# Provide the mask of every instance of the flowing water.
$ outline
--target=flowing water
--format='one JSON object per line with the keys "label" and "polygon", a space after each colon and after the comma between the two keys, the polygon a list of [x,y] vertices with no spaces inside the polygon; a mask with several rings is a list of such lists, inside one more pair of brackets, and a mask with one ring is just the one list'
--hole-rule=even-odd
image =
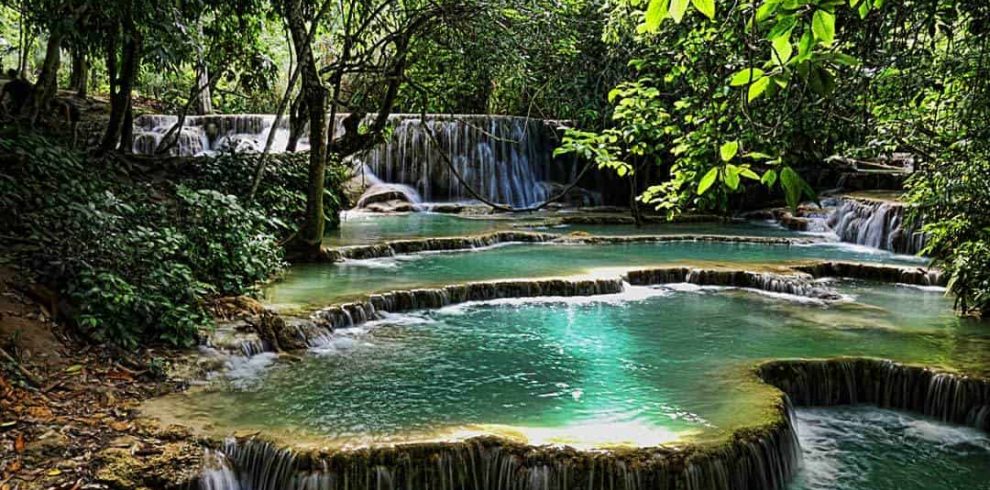
{"label": "flowing water", "polygon": [[[871,356],[949,366],[988,365],[987,333],[952,315],[949,302],[937,292],[856,282],[838,284],[839,290],[857,300],[828,305],[740,290],[678,286],[666,288],[630,287],[622,294],[590,298],[493,301],[398,315],[335,333],[332,341],[298,363],[277,366],[254,378],[237,380],[239,388],[180,399],[172,415],[195,420],[195,413],[209,413],[213,427],[264,429],[298,441],[315,436],[325,443],[348,446],[493,433],[519,437],[534,443],[559,442],[581,445],[633,444],[643,446],[718,435],[767,417],[766,392],[746,378],[747,367],[759,359],[789,357]],[[908,298],[915,298],[910,315],[901,311]]]}
{"label": "flowing water", "polygon": [[838,408],[797,410],[797,427],[803,455],[802,466],[791,486],[791,490],[958,490],[990,490],[990,435],[972,428],[955,426],[912,414],[861,406]]}
{"label": "flowing water", "polygon": [[510,244],[478,251],[421,254],[379,259],[346,261],[342,263],[298,265],[289,270],[284,279],[266,289],[266,300],[277,307],[290,308],[325,305],[360,296],[369,292],[440,286],[465,282],[496,279],[554,277],[589,273],[602,268],[633,268],[681,262],[722,264],[726,265],[743,264],[755,267],[763,265],[806,259],[846,260],[924,266],[925,261],[914,257],[893,255],[886,252],[834,243],[803,245],[778,245],[688,241],[678,242],[596,245]]}

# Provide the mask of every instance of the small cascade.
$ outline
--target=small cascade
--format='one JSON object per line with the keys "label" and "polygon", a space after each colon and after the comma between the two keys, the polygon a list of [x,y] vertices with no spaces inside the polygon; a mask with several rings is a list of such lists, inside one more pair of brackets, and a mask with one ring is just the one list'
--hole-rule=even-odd
{"label": "small cascade", "polygon": [[836,207],[826,221],[827,225],[842,241],[905,254],[917,254],[926,246],[927,235],[920,231],[921,224],[907,219],[905,214],[906,208],[901,202],[842,197],[827,203]]}
{"label": "small cascade", "polygon": [[557,235],[522,231],[502,231],[486,234],[461,237],[447,237],[389,241],[375,244],[350,246],[326,249],[323,254],[326,261],[337,262],[347,259],[354,260],[360,260],[396,256],[416,253],[478,249],[508,243],[537,243],[548,242],[557,238]]}
{"label": "small cascade", "polygon": [[771,361],[758,367],[758,374],[765,381],[784,391],[799,406],[825,406],[869,403],[884,408],[907,410],[936,418],[946,422],[970,425],[979,429],[990,430],[990,380],[974,378],[939,372],[928,368],[898,364],[890,361],[865,358],[849,359]]}
{"label": "small cascade", "polygon": [[528,446],[488,437],[475,438],[460,442],[404,445],[335,452],[297,452],[260,440],[228,440],[221,451],[230,465],[223,470],[205,469],[200,486],[202,490],[412,490],[427,488],[473,490],[565,490],[577,488],[592,490],[783,490],[799,461],[799,449],[789,409],[782,403],[778,420],[739,434],[723,444],[670,449],[659,447],[617,452],[605,451],[579,451],[568,447]]}
{"label": "small cascade", "polygon": [[[186,116],[177,144],[168,152],[172,156],[193,156],[210,155],[220,151],[259,152],[263,150],[275,119],[273,115],[244,114],[234,115]],[[170,115],[145,115],[137,118],[134,123],[135,133],[133,151],[138,154],[153,154],[173,125],[178,124],[178,117]],[[284,117],[278,126],[272,148],[272,152],[284,152],[288,142],[288,119]],[[309,147],[305,137],[298,146],[302,150]]]}
{"label": "small cascade", "polygon": [[653,285],[677,283],[688,283],[703,286],[721,286],[745,288],[830,301],[841,299],[841,295],[829,287],[814,281],[810,274],[800,273],[783,274],[734,270],[701,269],[682,267],[663,268],[629,271],[628,278],[631,285]]}
{"label": "small cascade", "polygon": [[948,280],[940,270],[920,267],[904,267],[872,264],[845,262],[817,262],[817,263],[797,265],[792,268],[807,273],[816,278],[837,277],[859,279],[923,286],[944,286]]}
{"label": "small cascade", "polygon": [[240,484],[237,473],[235,469],[225,455],[221,451],[206,450],[203,459],[203,466],[200,473],[198,484],[199,490],[241,490],[244,488]]}

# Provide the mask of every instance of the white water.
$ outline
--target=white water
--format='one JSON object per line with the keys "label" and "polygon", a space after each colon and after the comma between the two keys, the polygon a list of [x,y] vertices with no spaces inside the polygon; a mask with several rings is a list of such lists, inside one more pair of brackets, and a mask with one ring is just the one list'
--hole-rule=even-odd
{"label": "white water", "polygon": [[[423,202],[465,202],[475,198],[461,183],[461,179],[486,199],[497,203],[519,207],[537,204],[551,196],[557,188],[574,180],[580,170],[574,161],[561,162],[553,157],[552,152],[556,144],[556,128],[547,121],[519,117],[478,115],[460,116],[430,115],[425,121],[416,116],[395,114],[391,116],[392,131],[390,141],[355,158],[364,165],[362,174],[373,185],[390,185],[408,195],[414,205]],[[183,156],[204,156],[226,151],[259,152],[263,150],[274,123],[273,115],[228,115],[224,116],[187,116],[176,145],[169,154]],[[167,133],[179,121],[175,115],[150,115],[139,117],[135,122],[134,153],[153,154]],[[285,152],[289,138],[288,119],[283,118],[277,128],[271,152]],[[588,206],[601,204],[601,192],[577,190],[571,196],[571,203]],[[308,149],[308,141],[303,137],[296,148],[301,151]]]}

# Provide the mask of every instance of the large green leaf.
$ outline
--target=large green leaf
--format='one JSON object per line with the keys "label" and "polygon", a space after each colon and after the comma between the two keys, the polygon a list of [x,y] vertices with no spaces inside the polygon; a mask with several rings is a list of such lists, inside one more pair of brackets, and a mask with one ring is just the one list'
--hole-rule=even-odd
{"label": "large green leaf", "polygon": [[714,21],[715,13],[715,0],[691,0],[692,4],[694,5],[697,10],[710,19]]}
{"label": "large green leaf", "polygon": [[763,77],[758,80],[750,85],[748,92],[748,101],[751,102],[760,96],[766,90],[769,85],[770,81],[770,77]]}
{"label": "large green leaf", "polygon": [[[802,194],[808,193],[810,188],[799,175],[799,174],[790,167],[784,167],[780,172],[779,176],[781,184],[785,192],[785,197],[788,205],[792,210],[796,210],[800,202]],[[812,190],[810,194],[812,198],[814,194]]]}
{"label": "large green leaf", "polygon": [[712,185],[717,177],[719,168],[716,167],[711,169],[704,175],[699,183],[697,190],[697,195],[703,195]]}
{"label": "large green leaf", "polygon": [[732,190],[737,190],[740,183],[739,168],[729,163],[726,167],[726,171],[724,175],[724,181],[727,187],[728,187]]}
{"label": "large green leaf", "polygon": [[833,45],[835,34],[835,18],[833,13],[823,10],[816,10],[813,16],[812,23],[812,29],[817,40],[823,45],[827,47]]}
{"label": "large green leaf", "polygon": [[739,141],[731,141],[724,144],[720,147],[720,154],[722,161],[727,162],[731,160],[737,154],[739,147]]}
{"label": "large green leaf", "polygon": [[668,16],[669,10],[669,4],[670,0],[650,0],[645,16],[645,29],[649,32],[656,32],[664,19]]}
{"label": "large green leaf", "polygon": [[771,42],[774,55],[773,61],[781,65],[785,65],[791,58],[793,52],[793,48],[790,39],[790,32],[787,32],[786,34],[773,39]]}
{"label": "large green leaf", "polygon": [[670,15],[674,20],[675,22],[680,23],[686,11],[689,1],[690,0],[670,0],[670,6],[669,11]]}
{"label": "large green leaf", "polygon": [[730,86],[742,86],[747,85],[763,77],[764,71],[758,68],[748,68],[739,71],[733,74],[730,81]]}

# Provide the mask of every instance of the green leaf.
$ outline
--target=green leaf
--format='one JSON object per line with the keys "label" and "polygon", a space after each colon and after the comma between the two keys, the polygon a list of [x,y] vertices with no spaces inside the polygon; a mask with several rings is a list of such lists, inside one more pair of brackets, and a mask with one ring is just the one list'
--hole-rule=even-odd
{"label": "green leaf", "polygon": [[799,63],[809,59],[813,53],[814,39],[810,30],[806,30],[803,34],[798,44],[798,54],[795,61]]}
{"label": "green leaf", "polygon": [[869,1],[864,0],[858,7],[858,12],[861,18],[861,19],[865,19],[868,15],[870,11],[870,6]]}
{"label": "green leaf", "polygon": [[797,22],[797,18],[792,15],[781,17],[767,35],[767,39],[774,39],[785,34],[789,34],[794,28]]}
{"label": "green leaf", "polygon": [[714,20],[715,14],[715,0],[690,0],[696,9],[711,20]]}
{"label": "green leaf", "polygon": [[718,167],[716,167],[711,169],[704,175],[699,183],[697,190],[697,195],[702,195],[711,187],[715,180],[718,174]]}
{"label": "green leaf", "polygon": [[735,87],[740,86],[747,85],[763,77],[764,75],[764,71],[758,68],[748,68],[739,71],[733,74],[730,81],[730,85]]}
{"label": "green leaf", "polygon": [[662,22],[668,15],[669,11],[668,9],[670,0],[650,0],[645,16],[645,28],[647,32],[655,33],[659,28]]}
{"label": "green leaf", "polygon": [[616,171],[619,177],[623,177],[627,174],[628,170],[627,166],[623,165],[616,167]]}
{"label": "green leaf", "polygon": [[739,141],[731,141],[724,144],[720,147],[720,154],[722,161],[727,162],[731,160],[737,153],[739,148]]}
{"label": "green leaf", "polygon": [[689,0],[670,0],[670,7],[669,11],[670,15],[676,23],[680,23],[682,20],[687,8]]}
{"label": "green leaf", "polygon": [[760,179],[762,183],[768,187],[772,187],[777,179],[777,173],[772,169],[768,169],[763,175],[761,179]]}
{"label": "green leaf", "polygon": [[773,51],[775,56],[773,61],[781,65],[785,65],[791,58],[793,52],[793,48],[790,41],[790,31],[785,35],[775,38],[771,42]]}
{"label": "green leaf", "polygon": [[800,199],[806,185],[797,173],[790,167],[784,167],[779,174],[781,184],[784,190],[787,203],[792,210],[796,210],[800,203]]}
{"label": "green leaf", "polygon": [[833,14],[824,10],[816,10],[813,16],[812,23],[812,29],[817,40],[823,45],[827,47],[833,45],[835,34],[835,18]]}
{"label": "green leaf", "polygon": [[733,165],[729,164],[726,167],[726,171],[724,175],[724,181],[727,187],[728,187],[732,190],[737,190],[740,183],[739,168]]}
{"label": "green leaf", "polygon": [[770,78],[764,77],[751,84],[748,91],[748,101],[751,102],[760,96],[768,87],[770,82]]}
{"label": "green leaf", "polygon": [[780,0],[767,0],[757,9],[756,14],[756,22],[762,22],[770,18],[777,10],[780,4]]}
{"label": "green leaf", "polygon": [[754,172],[754,171],[747,167],[740,167],[739,174],[741,176],[749,179],[758,181],[760,180],[760,176]]}
{"label": "green leaf", "polygon": [[773,158],[771,155],[760,152],[750,152],[745,155],[746,158],[757,160],[769,160]]}

